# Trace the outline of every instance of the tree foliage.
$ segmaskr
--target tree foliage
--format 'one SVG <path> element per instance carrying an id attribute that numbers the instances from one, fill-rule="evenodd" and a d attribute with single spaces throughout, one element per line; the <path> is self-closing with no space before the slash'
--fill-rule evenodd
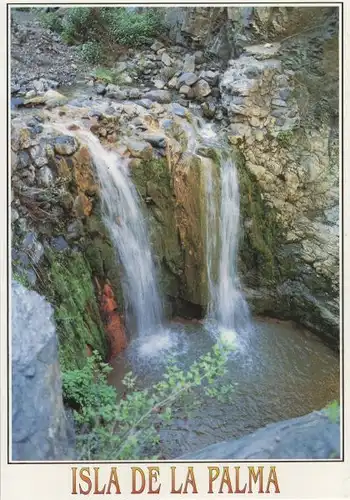
<path id="1" fill-rule="evenodd" d="M 203 398 L 214 398 L 224 401 L 232 391 L 233 385 L 222 385 L 222 378 L 227 372 L 226 364 L 229 354 L 233 348 L 232 344 L 215 344 L 211 351 L 198 359 L 186 373 L 179 368 L 174 361 L 170 362 L 162 379 L 150 388 L 138 388 L 136 378 L 130 371 L 123 380 L 125 392 L 118 395 L 116 388 L 108 384 L 107 377 L 112 367 L 103 362 L 99 354 L 95 351 L 82 369 L 63 372 L 63 391 L 66 402 L 73 408 L 77 432 L 77 444 L 78 458 L 86 460 L 101 459 L 123 460 L 130 459 L 147 459 L 158 458 L 161 452 L 160 441 L 160 433 L 172 420 L 175 414 L 183 416 L 188 414 L 203 403 Z"/>

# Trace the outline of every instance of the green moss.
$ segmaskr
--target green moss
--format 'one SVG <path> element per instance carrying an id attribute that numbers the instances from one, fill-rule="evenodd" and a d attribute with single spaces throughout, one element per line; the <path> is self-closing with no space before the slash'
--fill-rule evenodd
<path id="1" fill-rule="evenodd" d="M 283 239 L 283 231 L 277 220 L 275 209 L 270 207 L 264 202 L 261 191 L 257 182 L 245 166 L 244 157 L 240 154 L 237 159 L 241 196 L 241 213 L 245 225 L 240 247 L 240 256 L 246 271 L 256 270 L 256 276 L 259 282 L 254 285 L 265 285 L 269 282 L 274 282 L 280 278 L 280 264 L 278 261 L 278 249 Z"/>
<path id="2" fill-rule="evenodd" d="M 63 370 L 69 370 L 82 367 L 85 363 L 87 352 L 86 346 L 89 345 L 100 352 L 102 356 L 106 357 L 107 347 L 105 335 L 99 312 L 92 279 L 92 271 L 87 261 L 81 253 L 73 252 L 54 252 L 50 250 L 47 254 L 49 265 L 47 269 L 45 288 L 45 294 L 52 303 L 55 310 L 55 319 L 58 333 L 60 362 Z"/>
<path id="3" fill-rule="evenodd" d="M 293 140 L 294 134 L 292 131 L 282 131 L 276 136 L 276 140 L 277 140 L 281 147 L 285 147 L 286 148 L 290 145 L 292 140 Z"/>

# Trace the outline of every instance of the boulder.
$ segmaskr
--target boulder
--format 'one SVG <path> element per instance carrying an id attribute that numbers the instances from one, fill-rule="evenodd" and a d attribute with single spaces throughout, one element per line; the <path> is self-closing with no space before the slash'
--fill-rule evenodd
<path id="1" fill-rule="evenodd" d="M 143 96 L 144 99 L 148 99 L 154 102 L 157 102 L 163 104 L 170 103 L 172 99 L 171 96 L 170 92 L 166 90 L 154 90 L 152 91 L 146 92 Z"/>
<path id="2" fill-rule="evenodd" d="M 202 79 L 197 82 L 193 88 L 195 97 L 199 99 L 206 97 L 211 94 L 211 88 L 208 83 L 204 80 Z"/>
<path id="3" fill-rule="evenodd" d="M 56 333 L 52 318 L 53 308 L 45 299 L 35 292 L 28 290 L 14 280 L 12 286 L 12 459 L 16 461 L 53 460 L 74 460 L 72 426 L 69 422 L 63 406 L 61 382 Z"/>
<path id="4" fill-rule="evenodd" d="M 316 411 L 304 416 L 268 425 L 253 433 L 234 440 L 218 443 L 180 457 L 181 460 L 228 459 L 246 460 L 259 459 L 268 459 L 272 460 L 281 459 L 309 459 L 313 460 L 335 458 L 340 458 L 340 428 L 339 421 L 330 419 L 325 410 L 321 411 Z"/>

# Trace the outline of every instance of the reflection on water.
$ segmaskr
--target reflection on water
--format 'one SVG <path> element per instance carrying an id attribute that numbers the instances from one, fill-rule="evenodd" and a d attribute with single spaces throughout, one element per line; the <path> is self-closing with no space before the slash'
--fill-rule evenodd
<path id="1" fill-rule="evenodd" d="M 337 355 L 310 333 L 295 326 L 291 323 L 273 320 L 257 319 L 255 328 L 249 337 L 249 343 L 240 346 L 238 337 L 238 349 L 229 361 L 229 371 L 226 382 L 234 385 L 234 391 L 230 401 L 224 405 L 208 398 L 204 400 L 200 410 L 189 419 L 181 418 L 181 408 L 178 413 L 179 418 L 172 421 L 170 430 L 162 431 L 162 453 L 165 458 L 173 458 L 216 442 L 239 437 L 270 423 L 303 415 L 317 409 L 321 409 L 329 402 L 339 397 L 339 361 Z M 209 351 L 217 336 L 213 325 L 189 324 L 171 324 L 164 334 L 164 339 L 158 334 L 153 338 L 154 344 L 141 347 L 132 342 L 125 354 L 112 362 L 114 368 L 109 381 L 118 388 L 122 388 L 121 381 L 126 371 L 132 370 L 138 377 L 140 386 L 147 387 L 160 378 L 164 372 L 168 355 L 175 356 L 179 365 L 185 370 L 201 355 Z M 147 354 L 151 349 L 152 355 Z"/>

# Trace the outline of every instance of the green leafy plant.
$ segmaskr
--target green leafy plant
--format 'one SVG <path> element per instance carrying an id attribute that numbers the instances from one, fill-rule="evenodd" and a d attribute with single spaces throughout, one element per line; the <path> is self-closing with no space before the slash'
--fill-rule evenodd
<path id="1" fill-rule="evenodd" d="M 232 392 L 233 386 L 229 384 L 221 384 L 222 378 L 227 372 L 226 362 L 229 354 L 235 347 L 231 344 L 215 344 L 211 351 L 198 359 L 187 372 L 182 371 L 174 361 L 170 362 L 162 379 L 150 388 L 137 388 L 137 378 L 130 372 L 126 375 L 123 381 L 125 392 L 119 395 L 115 388 L 107 384 L 107 377 L 110 367 L 103 362 L 97 351 L 89 358 L 84 368 L 63 373 L 63 388 L 65 400 L 74 408 L 74 414 L 77 430 L 77 448 L 79 459 L 111 459 L 118 460 L 159 457 L 160 449 L 160 430 L 165 428 L 180 413 L 187 415 L 201 404 L 203 397 L 221 399 L 228 396 Z"/>
<path id="2" fill-rule="evenodd" d="M 42 25 L 46 28 L 58 33 L 61 33 L 63 30 L 62 20 L 60 16 L 55 12 L 42 12 L 40 16 L 40 20 Z"/>
<path id="3" fill-rule="evenodd" d="M 68 44 L 93 42 L 97 44 L 103 44 L 107 50 L 114 43 L 129 46 L 138 46 L 142 45 L 161 32 L 163 25 L 161 15 L 159 10 L 150 8 L 145 9 L 141 12 L 133 11 L 127 8 L 115 7 L 75 7 L 69 9 L 62 23 L 63 27 L 63 31 L 62 36 Z"/>

